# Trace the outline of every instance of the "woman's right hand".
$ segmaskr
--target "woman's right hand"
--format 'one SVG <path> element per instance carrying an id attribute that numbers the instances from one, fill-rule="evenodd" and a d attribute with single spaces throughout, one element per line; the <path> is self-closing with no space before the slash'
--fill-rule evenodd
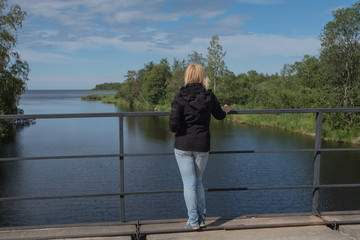
<path id="1" fill-rule="evenodd" d="M 230 112 L 231 109 L 230 106 L 229 107 L 226 103 L 222 108 L 223 112 L 224 111 L 227 115 L 229 111 Z"/>

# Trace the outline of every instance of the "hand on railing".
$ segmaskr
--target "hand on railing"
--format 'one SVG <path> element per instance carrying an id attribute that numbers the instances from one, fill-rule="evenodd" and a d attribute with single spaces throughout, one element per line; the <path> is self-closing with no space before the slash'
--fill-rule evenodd
<path id="1" fill-rule="evenodd" d="M 229 113 L 231 109 L 230 106 L 229 107 L 226 103 L 222 108 L 222 109 L 227 115 Z"/>

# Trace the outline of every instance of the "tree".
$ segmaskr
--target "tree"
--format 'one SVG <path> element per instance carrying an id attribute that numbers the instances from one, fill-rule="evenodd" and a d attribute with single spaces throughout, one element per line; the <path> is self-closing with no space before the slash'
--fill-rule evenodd
<path id="1" fill-rule="evenodd" d="M 24 111 L 18 108 L 19 100 L 21 95 L 25 90 L 27 79 L 28 81 L 29 66 L 26 61 L 22 61 L 19 54 L 14 51 L 17 41 L 17 31 L 22 27 L 22 23 L 27 12 L 22 11 L 19 5 L 13 5 L 9 7 L 6 0 L 0 0 L 0 114 L 22 114 Z M 0 121 L 0 136 L 5 136 L 12 130 L 15 125 L 25 123 L 22 121 L 12 121 Z"/>
<path id="2" fill-rule="evenodd" d="M 210 46 L 206 49 L 208 49 L 207 58 L 207 65 L 206 70 L 207 74 L 210 79 L 212 88 L 215 93 L 216 91 L 217 83 L 221 75 L 223 75 L 226 69 L 227 69 L 224 60 L 225 54 L 226 56 L 226 51 L 223 51 L 222 47 L 219 43 L 219 36 L 215 35 L 210 42 Z"/>
<path id="3" fill-rule="evenodd" d="M 198 51 L 193 51 L 193 53 L 189 54 L 188 57 L 188 63 L 191 64 L 196 63 L 202 65 L 205 69 L 206 65 L 206 60 L 201 53 L 196 52 Z"/>
<path id="4" fill-rule="evenodd" d="M 331 89 L 325 80 L 324 76 L 324 72 L 323 65 L 317 57 L 313 56 L 305 55 L 301 62 L 296 62 L 292 65 L 290 65 L 290 69 L 292 81 L 296 82 L 297 86 L 295 87 L 299 90 L 297 101 L 302 103 L 300 107 L 316 108 L 321 107 L 332 107 L 328 100 Z"/>
<path id="5" fill-rule="evenodd" d="M 129 102 L 129 106 L 132 108 L 135 101 L 137 99 L 141 96 L 141 93 L 140 93 L 138 84 L 137 79 L 137 73 L 138 72 L 129 70 L 125 76 L 126 78 L 124 82 L 118 91 L 118 95 L 117 96 L 122 98 Z"/>
<path id="6" fill-rule="evenodd" d="M 106 90 L 110 91 L 113 90 L 117 90 L 121 87 L 121 83 L 113 82 L 111 83 L 107 83 L 97 84 L 93 90 L 102 90 L 100 91 L 105 90 L 106 92 Z"/>
<path id="7" fill-rule="evenodd" d="M 334 20 L 326 24 L 320 36 L 321 43 L 321 47 L 320 59 L 323 66 L 325 77 L 328 83 L 328 87 L 330 95 L 327 101 L 331 101 L 332 107 L 356 107 L 360 106 L 360 95 L 359 91 L 360 85 L 360 1 L 349 8 L 343 9 L 339 9 L 333 12 Z M 343 129 L 360 125 L 360 117 L 354 113 L 348 113 L 344 114 L 330 114 L 329 120 L 334 128 Z"/>
<path id="8" fill-rule="evenodd" d="M 146 100 L 153 106 L 158 104 L 166 99 L 166 84 L 171 76 L 171 72 L 169 64 L 167 59 L 161 59 L 160 64 L 156 64 L 152 63 L 152 62 L 145 67 L 144 71 L 141 72 L 142 82 L 141 84 L 142 88 L 142 92 Z"/>
<path id="9" fill-rule="evenodd" d="M 182 86 L 184 86 L 184 76 L 186 68 L 186 65 L 185 60 L 178 60 L 175 58 L 171 69 L 172 73 L 172 77 L 168 79 L 168 81 L 166 85 L 167 99 L 170 103 L 172 101 L 174 97 Z"/>
<path id="10" fill-rule="evenodd" d="M 218 100 L 222 103 L 231 104 L 240 104 L 245 105 L 247 102 L 249 98 L 249 90 L 246 86 L 246 82 L 241 78 L 241 76 L 237 77 L 234 73 L 228 70 L 227 69 L 219 78 L 219 83 L 217 86 L 218 91 L 217 96 Z"/>
<path id="11" fill-rule="evenodd" d="M 321 44 L 321 51 L 320 58 L 325 68 L 326 77 L 333 88 L 334 89 L 332 98 L 336 100 L 335 105 L 345 107 L 352 107 L 360 105 L 359 99 L 360 65 L 360 2 L 356 2 L 351 8 L 339 9 L 333 12 L 334 20 L 326 24 L 320 36 Z"/>

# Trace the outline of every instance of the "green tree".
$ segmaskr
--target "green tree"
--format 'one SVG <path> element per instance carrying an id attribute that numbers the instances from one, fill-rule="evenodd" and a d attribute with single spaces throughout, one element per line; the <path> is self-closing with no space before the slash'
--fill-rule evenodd
<path id="1" fill-rule="evenodd" d="M 263 93 L 259 90 L 263 89 L 261 88 L 261 84 L 264 80 L 261 74 L 258 73 L 254 70 L 250 70 L 247 74 L 247 82 L 249 89 L 251 93 L 250 98 L 250 100 L 252 107 L 266 107 L 263 105 L 264 99 L 265 99 Z M 264 101 L 267 102 L 269 101 Z"/>
<path id="2" fill-rule="evenodd" d="M 175 58 L 171 69 L 172 73 L 172 77 L 168 79 L 166 90 L 167 94 L 167 101 L 170 102 L 172 101 L 174 97 L 182 86 L 184 85 L 184 77 L 185 71 L 187 66 L 186 65 L 185 60 L 178 60 Z"/>
<path id="3" fill-rule="evenodd" d="M 219 43 L 219 36 L 215 35 L 210 42 L 210 46 L 206 49 L 208 49 L 207 58 L 207 63 L 206 70 L 207 74 L 210 79 L 210 85 L 214 92 L 216 92 L 216 88 L 221 75 L 223 75 L 227 69 L 224 60 L 225 54 L 226 56 L 226 51 L 223 51 L 222 47 Z"/>
<path id="4" fill-rule="evenodd" d="M 339 9 L 333 12 L 333 20 L 326 24 L 320 36 L 321 43 L 321 47 L 320 59 L 323 66 L 325 77 L 328 83 L 329 95 L 328 101 L 331 101 L 331 107 L 360 107 L 360 95 L 359 91 L 360 87 L 360 2 L 356 2 L 352 7 Z M 333 128 L 342 129 L 360 125 L 360 118 L 358 114 L 353 113 L 341 114 L 330 114 L 329 120 Z"/>
<path id="5" fill-rule="evenodd" d="M 301 62 L 296 62 L 292 65 L 290 65 L 290 75 L 292 76 L 296 75 L 300 84 L 304 86 L 306 86 L 310 88 L 317 88 L 322 87 L 323 83 L 324 85 L 320 62 L 319 59 L 314 56 L 305 55 L 302 60 Z"/>
<path id="6" fill-rule="evenodd" d="M 169 64 L 167 59 L 162 59 L 159 64 L 149 63 L 141 73 L 141 78 L 142 76 L 141 83 L 142 93 L 149 104 L 153 106 L 165 101 L 166 99 L 166 84 L 171 76 L 171 72 Z"/>
<path id="7" fill-rule="evenodd" d="M 328 100 L 331 89 L 325 80 L 324 73 L 323 64 L 321 64 L 320 59 L 314 56 L 305 55 L 301 62 L 296 62 L 292 65 L 290 65 L 291 70 L 290 72 L 292 80 L 297 83 L 296 87 L 298 90 L 297 102 L 301 102 L 300 107 L 303 108 L 312 108 L 327 107 L 331 107 Z"/>
<path id="8" fill-rule="evenodd" d="M 249 90 L 246 86 L 246 82 L 242 80 L 244 80 L 241 76 L 237 77 L 234 73 L 228 70 L 226 70 L 219 78 L 219 83 L 217 87 L 219 91 L 217 93 L 218 100 L 223 104 L 239 104 L 243 105 L 247 104 L 249 97 Z"/>
<path id="9" fill-rule="evenodd" d="M 198 51 L 193 51 L 193 53 L 189 54 L 188 57 L 188 62 L 189 64 L 196 63 L 202 65 L 205 69 L 206 65 L 206 60 L 201 53 L 196 52 Z"/>
<path id="10" fill-rule="evenodd" d="M 115 83 L 107 83 L 97 84 L 93 90 L 117 90 L 121 87 L 121 83 L 113 82 Z"/>
<path id="11" fill-rule="evenodd" d="M 137 79 L 137 72 L 135 71 L 131 71 L 129 70 L 125 76 L 126 78 L 124 82 L 118 91 L 117 97 L 120 97 L 124 99 L 129 102 L 129 106 L 132 107 L 135 101 L 135 100 L 139 100 L 139 96 L 141 96 L 141 93 L 140 93 L 138 84 Z"/>
<path id="12" fill-rule="evenodd" d="M 352 7 L 344 9 L 344 7 L 333 12 L 334 20 L 326 24 L 320 36 L 321 44 L 321 50 L 320 59 L 325 69 L 326 77 L 333 88 L 332 97 L 335 101 L 335 107 L 352 107 L 360 105 L 359 98 L 360 66 L 360 2 L 356 2 Z"/>
<path id="13" fill-rule="evenodd" d="M 0 0 L 0 114 L 22 114 L 23 110 L 19 109 L 18 105 L 21 94 L 25 91 L 26 83 L 28 79 L 29 67 L 27 62 L 21 60 L 20 56 L 14 49 L 17 43 L 17 31 L 22 27 L 22 23 L 27 12 L 22 11 L 19 5 L 8 6 L 7 0 Z M 15 125 L 25 123 L 22 121 L 0 121 L 0 136 L 5 136 L 12 130 Z"/>

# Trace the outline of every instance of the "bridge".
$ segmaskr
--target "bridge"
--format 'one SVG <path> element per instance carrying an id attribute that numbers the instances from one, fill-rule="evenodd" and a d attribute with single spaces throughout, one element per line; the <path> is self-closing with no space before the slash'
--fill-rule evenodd
<path id="1" fill-rule="evenodd" d="M 323 113 L 360 113 L 360 107 L 351 109 L 285 109 L 263 110 L 234 110 L 229 114 L 272 114 L 295 113 L 313 113 L 316 117 L 315 148 L 308 149 L 254 150 L 214 151 L 210 154 L 240 154 L 263 153 L 308 152 L 313 152 L 314 168 L 313 184 L 309 185 L 292 186 L 248 187 L 206 189 L 207 192 L 265 190 L 290 189 L 312 189 L 312 208 L 310 213 L 302 213 L 227 217 L 209 218 L 207 222 L 208 226 L 198 231 L 184 230 L 186 219 L 174 219 L 130 222 L 125 220 L 125 197 L 131 195 L 177 193 L 183 191 L 179 189 L 130 192 L 125 192 L 124 169 L 124 162 L 127 157 L 166 156 L 174 153 L 124 153 L 124 129 L 123 122 L 125 117 L 169 116 L 169 112 L 133 112 L 111 113 L 67 114 L 7 115 L 0 115 L 0 120 L 29 119 L 80 118 L 115 117 L 119 118 L 119 153 L 117 154 L 26 157 L 10 157 L 0 158 L 0 162 L 8 162 L 57 159 L 102 158 L 118 157 L 120 162 L 120 192 L 80 195 L 42 196 L 34 196 L 22 197 L 16 196 L 0 198 L 0 202 L 11 201 L 24 201 L 29 200 L 78 198 L 120 196 L 120 217 L 119 222 L 107 223 L 43 226 L 32 226 L 0 228 L 0 239 L 131 239 L 248 239 L 356 239 L 360 239 L 360 211 L 334 212 L 319 212 L 318 208 L 319 202 L 319 190 L 326 188 L 360 188 L 360 183 L 346 184 L 320 184 L 320 165 L 322 152 L 345 151 L 359 151 L 360 148 L 321 148 L 321 136 L 323 117 Z"/>
<path id="2" fill-rule="evenodd" d="M 325 212 L 320 215 L 316 215 L 309 213 L 261 215 L 230 217 L 209 218 L 207 222 L 207 227 L 196 231 L 183 229 L 187 219 L 150 220 L 146 221 L 126 222 L 125 223 L 119 222 L 83 224 L 40 226 L 0 228 L 0 239 L 3 240 L 16 239 L 14 240 L 35 239 L 39 240 L 46 239 L 79 239 L 144 240 L 156 240 L 169 239 L 174 240 L 178 239 L 185 240 L 189 239 L 208 240 L 226 239 L 257 240 L 263 239 L 276 240 L 294 239 L 295 240 L 352 240 L 360 239 L 360 211 L 348 211 L 344 212 Z"/>

